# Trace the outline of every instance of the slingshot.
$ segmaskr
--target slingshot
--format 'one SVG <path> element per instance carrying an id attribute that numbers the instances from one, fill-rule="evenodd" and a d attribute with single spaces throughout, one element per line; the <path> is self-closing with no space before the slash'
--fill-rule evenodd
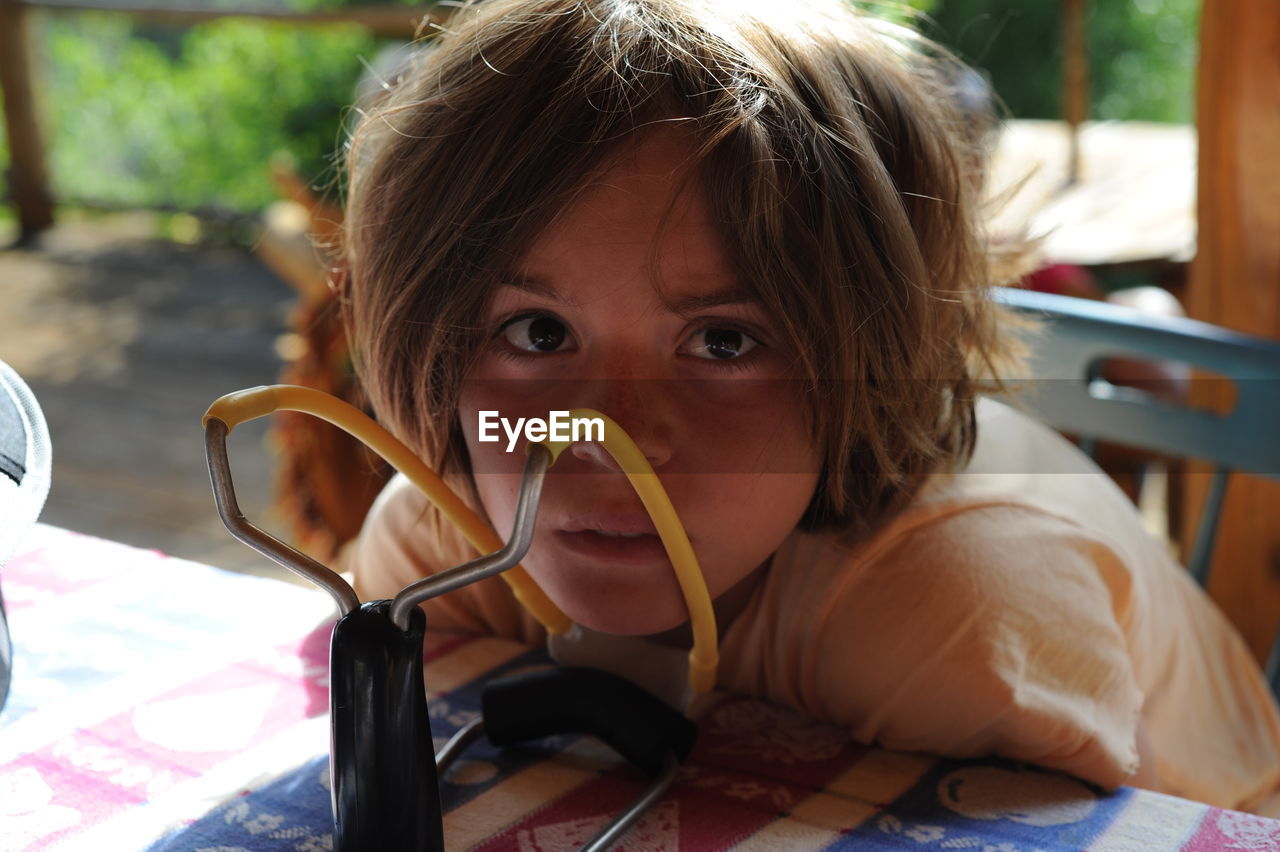
<path id="1" fill-rule="evenodd" d="M 595 734 L 654 779 L 650 786 L 582 848 L 605 850 L 671 785 L 697 734 L 693 723 L 629 681 L 596 669 L 568 668 L 518 675 L 489 683 L 482 698 L 482 713 L 434 754 L 422 676 L 423 602 L 494 575 L 503 575 L 522 604 L 553 634 L 564 633 L 572 624 L 518 564 L 531 544 L 544 477 L 568 442 L 529 443 L 512 532 L 506 544 L 411 451 L 360 411 L 334 397 L 303 387 L 271 386 L 235 392 L 218 399 L 205 414 L 206 454 L 219 515 L 233 536 L 330 593 L 339 609 L 330 647 L 331 776 L 337 852 L 435 852 L 444 848 L 438 777 L 466 747 L 484 734 L 497 747 L 560 733 Z M 483 556 L 406 586 L 392 599 L 361 603 L 342 576 L 247 521 L 237 505 L 225 440 L 235 425 L 279 410 L 292 410 L 316 415 L 357 437 L 415 483 Z M 690 686 L 702 693 L 713 687 L 717 663 L 716 632 L 709 594 L 688 539 L 666 494 L 643 454 L 615 422 L 595 411 L 574 410 L 574 417 L 601 417 L 605 423 L 604 445 L 629 479 L 656 526 L 690 610 L 695 644 L 689 658 Z"/>

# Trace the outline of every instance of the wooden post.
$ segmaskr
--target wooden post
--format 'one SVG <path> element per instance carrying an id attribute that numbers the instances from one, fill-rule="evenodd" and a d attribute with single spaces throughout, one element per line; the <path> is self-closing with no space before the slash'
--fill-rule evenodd
<path id="1" fill-rule="evenodd" d="M 53 207 L 48 185 L 45 158 L 30 74 L 31 64 L 25 11 L 19 0 L 0 0 L 0 87 L 3 91 L 5 124 L 10 156 L 9 186 L 18 215 L 22 239 L 27 239 L 53 224 Z"/>
<path id="2" fill-rule="evenodd" d="M 1215 0 L 1203 3 L 1197 92 L 1198 158 L 1198 247 L 1185 300 L 1191 317 L 1268 338 L 1280 338 L 1280 156 L 1280 16 L 1280 4 L 1273 0 Z M 1280 483 L 1246 475 L 1233 476 L 1224 507 L 1209 591 L 1242 633 L 1257 657 L 1263 659 L 1280 620 Z M 1188 517 L 1194 517 L 1203 494 L 1205 477 L 1192 477 L 1188 484 Z M 1214 382 L 1201 382 L 1196 390 L 1214 396 Z"/>
<path id="3" fill-rule="evenodd" d="M 1063 82 L 1063 116 L 1069 130 L 1069 148 L 1067 170 L 1067 184 L 1075 184 L 1080 178 L 1080 156 L 1079 133 L 1080 125 L 1087 119 L 1089 95 L 1086 26 L 1086 0 L 1061 0 L 1062 12 Z"/>

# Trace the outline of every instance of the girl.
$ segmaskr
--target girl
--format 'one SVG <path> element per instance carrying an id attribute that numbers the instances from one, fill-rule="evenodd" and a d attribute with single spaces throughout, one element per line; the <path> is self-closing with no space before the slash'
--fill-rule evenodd
<path id="1" fill-rule="evenodd" d="M 664 483 L 702 565 L 721 631 L 720 687 L 773 700 L 847 727 L 856 740 L 955 756 L 997 754 L 1063 770 L 1108 788 L 1129 782 L 1230 807 L 1280 814 L 1280 718 L 1241 639 L 1151 537 L 1119 491 L 1066 441 L 1001 404 L 976 397 L 1014 352 L 983 289 L 995 277 L 977 220 L 979 141 L 948 87 L 956 68 L 905 30 L 855 13 L 838 0 L 762 6 L 739 0 L 494 0 L 463 9 L 361 122 L 350 152 L 346 303 L 361 379 L 382 421 L 452 480 L 499 532 L 511 529 L 523 454 L 481 439 L 480 412 L 544 418 L 553 410 L 592 406 L 614 417 L 637 442 Z M 595 637 L 638 636 L 627 660 L 664 666 L 664 646 L 688 646 L 685 607 L 653 528 L 629 486 L 597 444 L 576 443 L 548 476 L 526 569 L 551 600 Z M 394 480 L 372 510 L 352 557 L 361 597 L 388 597 L 413 580 L 474 556 L 410 486 Z M 429 603 L 428 624 L 542 643 L 544 632 L 494 579 Z"/>

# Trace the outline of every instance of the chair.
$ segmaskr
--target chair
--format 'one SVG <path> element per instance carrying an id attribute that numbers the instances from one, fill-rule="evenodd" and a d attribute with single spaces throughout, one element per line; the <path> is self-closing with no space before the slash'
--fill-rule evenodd
<path id="1" fill-rule="evenodd" d="M 1086 450 L 1095 438 L 1176 457 L 1207 461 L 1213 465 L 1213 475 L 1186 567 L 1202 588 L 1206 584 L 1228 477 L 1234 470 L 1280 480 L 1280 344 L 1189 319 L 1153 316 L 1110 304 L 1009 288 L 996 288 L 996 301 L 1042 324 L 1030 343 L 1029 378 L 1036 386 L 1020 398 L 1026 407 L 1046 424 L 1083 438 Z M 1225 415 L 1174 403 L 1143 389 L 1116 385 L 1101 377 L 1101 364 L 1117 356 L 1181 362 L 1229 379 L 1235 387 L 1235 404 Z M 1280 699 L 1280 633 L 1276 634 L 1266 667 L 1266 676 L 1274 694 Z"/>

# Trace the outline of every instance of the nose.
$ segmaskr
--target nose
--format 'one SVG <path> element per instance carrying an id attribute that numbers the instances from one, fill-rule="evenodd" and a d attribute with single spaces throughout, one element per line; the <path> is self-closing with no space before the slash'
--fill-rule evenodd
<path id="1" fill-rule="evenodd" d="M 661 380 L 610 377 L 583 381 L 583 392 L 575 402 L 575 407 L 593 408 L 609 416 L 623 429 L 640 450 L 652 468 L 658 470 L 669 463 L 673 454 L 673 422 L 671 400 Z M 603 444 L 595 441 L 579 441 L 568 448 L 572 456 L 594 467 L 620 473 L 620 468 Z"/>

